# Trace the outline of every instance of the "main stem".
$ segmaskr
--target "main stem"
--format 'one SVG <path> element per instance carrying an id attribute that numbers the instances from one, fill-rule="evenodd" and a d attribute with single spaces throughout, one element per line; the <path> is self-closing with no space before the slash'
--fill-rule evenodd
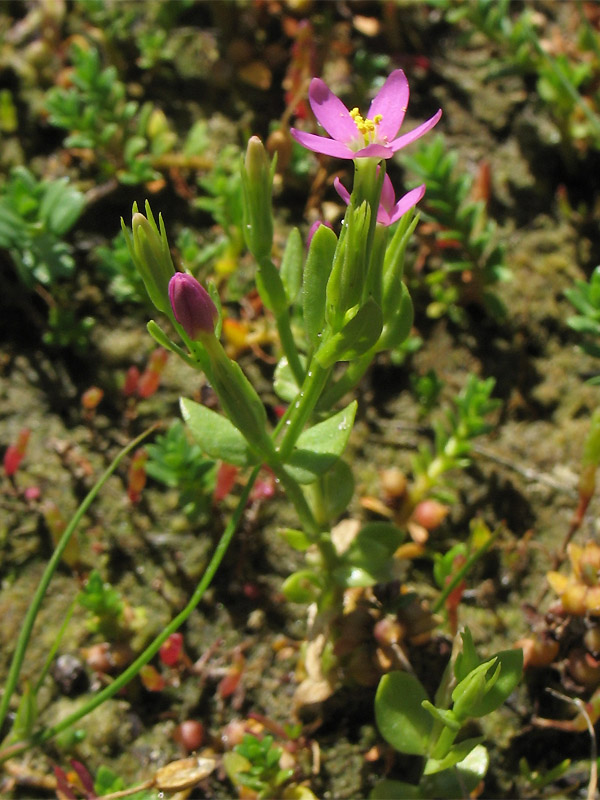
<path id="1" fill-rule="evenodd" d="M 310 417 L 319 399 L 331 372 L 331 368 L 325 369 L 313 358 L 289 419 L 285 421 L 283 438 L 276 448 L 283 463 L 288 459 L 306 423 Z"/>

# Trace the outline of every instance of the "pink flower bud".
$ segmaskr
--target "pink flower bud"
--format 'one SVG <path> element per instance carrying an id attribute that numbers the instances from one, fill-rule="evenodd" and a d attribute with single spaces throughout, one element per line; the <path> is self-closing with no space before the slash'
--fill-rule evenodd
<path id="1" fill-rule="evenodd" d="M 171 634 L 161 646 L 159 650 L 159 655 L 160 659 L 165 666 L 172 667 L 176 665 L 181 659 L 183 652 L 183 634 L 176 632 Z"/>
<path id="2" fill-rule="evenodd" d="M 186 752 L 191 752 L 200 748 L 204 740 L 205 736 L 204 727 L 201 722 L 194 720 L 186 720 L 179 725 L 175 730 L 173 734 L 175 741 L 179 743 Z"/>
<path id="3" fill-rule="evenodd" d="M 140 377 L 140 372 L 137 366 L 131 365 L 127 371 L 123 388 L 123 394 L 127 397 L 132 396 L 136 394 Z"/>
<path id="4" fill-rule="evenodd" d="M 324 225 L 332 230 L 333 230 L 333 226 L 328 222 L 318 219 L 311 225 L 307 234 L 306 245 L 307 249 L 309 248 L 313 237 L 316 232 L 321 225 Z"/>
<path id="5" fill-rule="evenodd" d="M 16 442 L 8 447 L 4 455 L 3 462 L 5 474 L 10 477 L 16 473 L 23 458 L 24 458 L 30 434 L 29 428 L 22 428 L 18 435 Z"/>
<path id="6" fill-rule="evenodd" d="M 32 502 L 36 501 L 40 498 L 41 494 L 41 489 L 37 486 L 33 485 L 26 488 L 24 492 L 24 497 L 28 502 Z"/>
<path id="7" fill-rule="evenodd" d="M 196 340 L 204 333 L 213 333 L 218 314 L 216 307 L 208 293 L 194 277 L 186 273 L 177 272 L 171 279 L 169 283 L 169 297 L 175 318 L 182 326 L 187 334 L 192 340 Z"/>
<path id="8" fill-rule="evenodd" d="M 412 520 L 422 526 L 429 531 L 431 531 L 438 527 L 449 513 L 449 507 L 433 499 L 427 499 L 420 502 L 413 511 Z"/>
<path id="9" fill-rule="evenodd" d="M 96 386 L 92 386 L 84 392 L 81 399 L 82 406 L 87 411 L 94 411 L 101 401 L 103 397 L 104 393 L 102 389 Z"/>

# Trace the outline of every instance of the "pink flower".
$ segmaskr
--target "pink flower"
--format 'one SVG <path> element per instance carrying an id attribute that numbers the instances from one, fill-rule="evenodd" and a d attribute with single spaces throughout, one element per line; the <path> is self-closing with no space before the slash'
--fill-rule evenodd
<path id="1" fill-rule="evenodd" d="M 403 71 L 399 69 L 390 74 L 371 104 L 366 118 L 362 117 L 357 107 L 349 111 L 339 98 L 333 94 L 324 82 L 316 77 L 312 79 L 309 90 L 309 101 L 315 117 L 331 138 L 316 135 L 292 128 L 290 132 L 300 144 L 313 151 L 335 157 L 351 159 L 362 157 L 389 158 L 400 149 L 416 140 L 436 125 L 442 114 L 441 109 L 426 122 L 404 135 L 397 137 L 407 109 L 409 94 L 408 82 Z"/>
<path id="2" fill-rule="evenodd" d="M 403 196 L 396 203 L 394 189 L 392 183 L 387 173 L 384 177 L 379 207 L 377 214 L 377 222 L 385 226 L 390 226 L 402 217 L 405 213 L 416 205 L 422 198 L 425 193 L 425 183 L 410 191 Z M 338 194 L 347 205 L 350 200 L 350 193 L 341 183 L 337 176 L 334 181 L 334 186 Z"/>

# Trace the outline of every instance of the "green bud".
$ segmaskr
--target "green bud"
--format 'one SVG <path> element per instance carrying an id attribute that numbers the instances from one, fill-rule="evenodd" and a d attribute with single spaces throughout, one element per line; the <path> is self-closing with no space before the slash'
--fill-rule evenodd
<path id="1" fill-rule="evenodd" d="M 452 693 L 452 698 L 454 702 L 453 711 L 457 719 L 462 720 L 467 719 L 478 704 L 497 681 L 501 669 L 501 665 L 495 658 L 481 664 L 471 671 L 455 688 Z M 490 678 L 486 677 L 492 665 L 496 666 Z"/>
<path id="2" fill-rule="evenodd" d="M 351 203 L 347 209 L 326 290 L 326 318 L 335 333 L 343 327 L 345 314 L 353 307 L 361 304 L 366 283 L 367 263 L 366 249 L 370 223 L 370 211 L 368 203 L 364 202 L 356 208 Z"/>
<path id="3" fill-rule="evenodd" d="M 145 287 L 152 302 L 159 310 L 170 315 L 171 311 L 168 289 L 170 279 L 176 273 L 171 256 L 162 215 L 159 215 L 159 228 L 156 223 L 147 200 L 145 206 L 147 217 L 139 212 L 135 202 L 132 211 L 132 229 L 131 234 L 122 219 L 121 223 L 130 255 L 144 282 Z"/>
<path id="4" fill-rule="evenodd" d="M 384 259 L 388 242 L 389 234 L 388 228 L 382 225 L 378 225 L 375 229 L 370 250 L 369 264 L 367 278 L 363 292 L 363 300 L 372 297 L 381 308 L 382 302 L 382 281 Z"/>
<path id="5" fill-rule="evenodd" d="M 244 200 L 244 233 L 247 246 L 254 256 L 259 262 L 270 257 L 273 239 L 273 224 L 271 200 L 275 161 L 271 163 L 260 139 L 253 135 L 249 140 L 245 159 L 242 165 L 241 171 Z"/>

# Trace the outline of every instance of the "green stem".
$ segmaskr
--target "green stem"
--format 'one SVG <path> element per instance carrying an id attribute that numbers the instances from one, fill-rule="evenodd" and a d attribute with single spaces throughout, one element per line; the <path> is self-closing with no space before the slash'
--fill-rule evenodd
<path id="1" fill-rule="evenodd" d="M 272 468 L 277 478 L 284 489 L 287 497 L 293 504 L 305 533 L 315 540 L 321 532 L 321 528 L 316 520 L 314 515 L 311 510 L 305 495 L 301 487 L 286 471 L 282 466 L 274 465 Z"/>
<path id="2" fill-rule="evenodd" d="M 360 381 L 372 362 L 376 352 L 376 348 L 372 348 L 355 360 L 349 363 L 343 375 L 334 383 L 328 387 L 319 400 L 319 407 L 325 409 L 330 409 L 346 394 L 354 388 Z"/>
<path id="3" fill-rule="evenodd" d="M 313 358 L 289 419 L 286 420 L 284 427 L 285 431 L 280 444 L 277 448 L 281 461 L 284 462 L 289 458 L 298 438 L 315 407 L 331 372 L 331 368 L 326 369 L 320 366 L 317 361 Z"/>
<path id="4" fill-rule="evenodd" d="M 40 675 L 39 676 L 33 690 L 34 695 L 37 695 L 46 676 L 50 669 L 69 623 L 82 593 L 78 593 L 74 598 L 69 607 L 59 630 L 49 651 Z"/>
<path id="5" fill-rule="evenodd" d="M 55 725 L 42 731 L 32 738 L 32 742 L 23 742 L 20 750 L 15 751 L 14 746 L 10 748 L 10 758 L 27 749 L 32 744 L 39 744 L 52 738 L 75 723 L 112 697 L 139 673 L 140 669 L 148 663 L 168 637 L 182 625 L 199 603 L 222 561 L 243 514 L 252 488 L 260 470 L 260 466 L 256 466 L 253 470 L 241 495 L 237 506 L 222 535 L 210 561 L 188 604 L 123 673 L 79 709 Z M 0 762 L 9 756 L 0 753 Z"/>
<path id="6" fill-rule="evenodd" d="M 67 546 L 79 523 L 103 486 L 116 469 L 124 457 L 135 448 L 151 433 L 157 428 L 156 424 L 135 439 L 123 449 L 119 453 L 92 488 L 71 519 L 45 569 L 39 584 L 28 609 L 20 632 L 5 686 L 0 708 L 0 730 L 3 725 L 7 715 L 11 698 L 14 693 L 33 627 L 49 584 Z"/>
<path id="7" fill-rule="evenodd" d="M 459 731 L 453 730 L 446 726 L 442 726 L 442 729 L 439 734 L 432 749 L 429 759 L 439 760 L 445 757 L 448 753 L 457 736 L 458 732 Z"/>
<path id="8" fill-rule="evenodd" d="M 478 550 L 469 557 L 465 563 L 454 575 L 445 587 L 441 594 L 434 605 L 432 611 L 434 614 L 442 609 L 449 595 L 464 578 L 474 565 L 491 546 L 499 534 L 499 528 L 488 538 Z"/>
<path id="9" fill-rule="evenodd" d="M 255 254 L 259 268 L 257 286 L 263 302 L 274 314 L 282 348 L 298 385 L 302 385 L 305 375 L 305 371 L 301 363 L 295 341 L 292 334 L 290 325 L 289 302 L 279 271 L 268 256 L 261 258 Z"/>

